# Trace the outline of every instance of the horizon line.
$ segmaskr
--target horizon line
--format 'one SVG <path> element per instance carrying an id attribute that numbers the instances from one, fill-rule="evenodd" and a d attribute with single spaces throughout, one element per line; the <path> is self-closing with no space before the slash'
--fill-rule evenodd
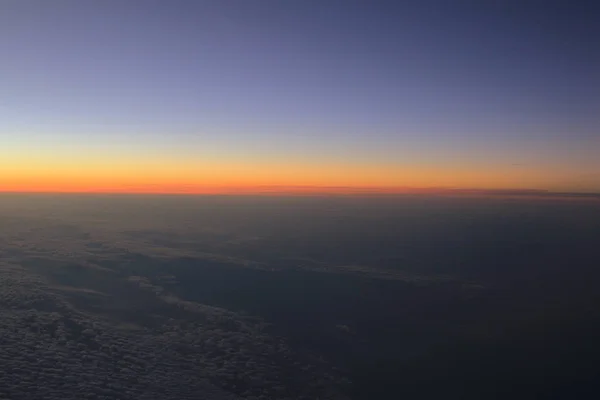
<path id="1" fill-rule="evenodd" d="M 141 188 L 101 188 L 79 189 L 0 189 L 0 194 L 47 194 L 112 195 L 152 195 L 211 196 L 383 196 L 406 195 L 472 196 L 514 197 L 557 198 L 600 199 L 600 192 L 556 191 L 541 189 L 521 189 L 509 188 L 503 189 L 443 187 L 369 187 L 335 186 L 285 185 L 262 185 L 264 186 L 241 187 L 205 187 L 199 191 L 197 187 L 190 190 L 168 190 L 152 189 L 147 187 Z"/>

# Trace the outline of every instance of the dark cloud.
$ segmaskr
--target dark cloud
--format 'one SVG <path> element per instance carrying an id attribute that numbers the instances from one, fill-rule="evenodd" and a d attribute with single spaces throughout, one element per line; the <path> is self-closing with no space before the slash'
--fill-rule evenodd
<path id="1" fill-rule="evenodd" d="M 168 247 L 156 248 L 153 237 L 133 238 L 128 232 L 103 228 L 71 219 L 11 218 L 11 223 L 2 226 L 0 233 L 2 252 L 0 260 L 0 361 L 3 369 L 0 379 L 0 396 L 16 400 L 37 398 L 76 399 L 232 399 L 240 397 L 251 399 L 285 399 L 344 398 L 337 389 L 336 379 L 319 361 L 295 352 L 282 339 L 267 333 L 266 326 L 260 319 L 239 315 L 232 311 L 183 299 L 168 289 L 176 286 L 177 278 L 158 268 L 176 254 L 180 257 L 192 254 L 205 262 L 245 264 L 238 259 Z"/>
<path id="2" fill-rule="evenodd" d="M 143 198 L 39 197 L 0 202 L 0 398 L 19 399 L 238 399 L 344 399 L 347 392 L 355 399 L 415 397 L 413 390 L 422 384 L 450 398 L 478 398 L 462 394 L 501 385 L 493 376 L 513 382 L 510 372 L 515 363 L 504 360 L 494 351 L 501 342 L 513 359 L 525 362 L 531 354 L 525 344 L 517 352 L 511 343 L 540 338 L 528 330 L 578 317 L 591 333 L 600 331 L 583 318 L 597 306 L 597 246 L 599 210 L 590 203 L 514 202 L 487 199 L 485 203 L 463 198 L 378 199 L 375 206 L 362 198 L 329 199 Z M 470 376 L 483 383 L 468 386 Z M 453 391 L 445 390 L 451 374 Z M 595 349 L 589 340 L 580 347 Z M 540 369 L 543 362 L 526 364 Z M 566 348 L 557 338 L 555 348 Z"/>

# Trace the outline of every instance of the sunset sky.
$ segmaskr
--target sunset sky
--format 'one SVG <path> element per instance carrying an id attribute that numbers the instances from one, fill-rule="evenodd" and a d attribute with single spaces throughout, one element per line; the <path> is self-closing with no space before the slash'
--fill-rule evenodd
<path id="1" fill-rule="evenodd" d="M 0 191 L 219 192 L 259 191 L 263 188 L 371 188 L 384 191 L 417 188 L 532 189 L 600 193 L 600 40 L 600 24 L 582 2 L 517 0 L 511 1 L 373 1 L 259 0 L 149 1 L 7 0 L 0 2 Z"/>

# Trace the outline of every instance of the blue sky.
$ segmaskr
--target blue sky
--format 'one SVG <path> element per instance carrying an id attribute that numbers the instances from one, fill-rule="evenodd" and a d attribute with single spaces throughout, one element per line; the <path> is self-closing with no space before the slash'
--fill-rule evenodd
<path id="1" fill-rule="evenodd" d="M 296 154 L 308 162 L 320 152 L 339 158 L 361 156 L 367 161 L 417 160 L 422 163 L 453 162 L 458 156 L 476 163 L 497 158 L 501 148 L 506 166 L 526 158 L 531 162 L 571 160 L 598 143 L 600 60 L 595 7 L 565 2 L 509 1 L 494 5 L 483 1 L 410 1 L 406 2 L 314 1 L 86 1 L 64 0 L 47 1 L 9 0 L 0 3 L 0 82 L 3 94 L 0 104 L 0 140 L 33 142 L 50 138 L 55 143 L 67 141 L 83 146 L 108 140 L 115 144 L 133 142 L 142 147 L 167 148 L 186 155 L 193 146 L 213 147 L 225 157 L 253 154 L 257 156 Z"/>

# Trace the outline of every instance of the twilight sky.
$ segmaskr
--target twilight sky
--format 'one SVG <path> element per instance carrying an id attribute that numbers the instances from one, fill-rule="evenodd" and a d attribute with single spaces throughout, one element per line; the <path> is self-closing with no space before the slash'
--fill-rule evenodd
<path id="1" fill-rule="evenodd" d="M 2 0 L 0 4 L 0 190 L 101 191 L 224 191 L 266 186 L 351 187 L 434 187 L 535 189 L 600 192 L 600 10 L 592 2 L 541 0 L 449 0 L 381 1 L 327 0 L 51 0 Z"/>

